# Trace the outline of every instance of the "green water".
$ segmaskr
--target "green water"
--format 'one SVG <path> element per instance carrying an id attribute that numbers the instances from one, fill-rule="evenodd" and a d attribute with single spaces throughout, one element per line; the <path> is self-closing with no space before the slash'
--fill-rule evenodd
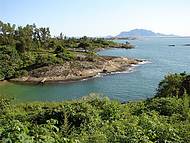
<path id="1" fill-rule="evenodd" d="M 67 83 L 61 83 L 42 85 L 25 85 L 9 83 L 0 85 L 0 94 L 9 96 L 13 96 L 18 101 L 59 101 L 80 98 L 89 94 L 90 93 L 95 92 L 103 94 L 113 99 L 117 99 L 123 101 L 144 99 L 153 96 L 159 82 L 165 75 L 169 73 L 180 72 L 190 72 L 190 48 L 182 45 L 190 43 L 190 38 L 144 38 L 144 39 L 129 41 L 137 47 L 129 50 L 121 49 L 113 49 L 102 51 L 98 54 L 106 55 L 125 56 L 133 58 L 145 59 L 149 61 L 149 63 L 140 65 L 132 68 L 129 72 L 124 72 L 119 74 L 115 74 L 97 77 L 87 80 L 80 81 Z M 169 47 L 168 44 L 175 44 L 175 47 Z M 121 40 L 120 42 L 126 42 Z"/>

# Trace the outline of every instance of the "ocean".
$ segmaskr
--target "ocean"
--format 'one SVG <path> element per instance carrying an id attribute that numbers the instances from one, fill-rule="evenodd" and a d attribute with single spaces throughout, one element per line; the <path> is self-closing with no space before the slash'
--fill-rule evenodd
<path id="1" fill-rule="evenodd" d="M 90 79 L 79 81 L 66 83 L 62 83 L 39 85 L 29 85 L 8 83 L 0 85 L 0 94 L 3 95 L 14 97 L 16 101 L 26 102 L 37 101 L 61 101 L 65 100 L 78 99 L 91 93 L 97 93 L 115 100 L 124 101 L 129 101 L 146 99 L 154 96 L 159 83 L 163 79 L 166 74 L 184 72 L 190 73 L 190 46 L 183 46 L 186 44 L 190 44 L 190 38 L 184 38 L 174 37 L 170 38 L 162 37 L 151 37 L 149 38 L 144 38 L 133 40 L 118 40 L 115 42 L 124 43 L 127 41 L 136 46 L 134 49 L 110 49 L 101 51 L 97 54 L 106 55 L 117 56 L 133 58 L 147 60 L 142 64 L 131 67 L 129 71 L 118 73 L 109 74 L 104 76 L 100 75 Z M 176 45 L 174 46 L 167 46 L 169 45 Z"/>

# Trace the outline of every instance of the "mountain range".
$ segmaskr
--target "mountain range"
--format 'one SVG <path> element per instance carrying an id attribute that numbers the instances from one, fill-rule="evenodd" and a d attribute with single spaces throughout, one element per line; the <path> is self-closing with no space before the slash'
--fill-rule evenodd
<path id="1" fill-rule="evenodd" d="M 172 34 L 169 35 L 160 33 L 156 33 L 150 30 L 142 29 L 135 29 L 128 31 L 124 31 L 119 34 L 113 37 L 117 38 L 121 38 L 132 37 L 159 37 L 164 36 L 168 37 L 166 36 L 170 37 L 177 36 Z M 109 36 L 110 38 L 112 37 L 110 36 Z"/>

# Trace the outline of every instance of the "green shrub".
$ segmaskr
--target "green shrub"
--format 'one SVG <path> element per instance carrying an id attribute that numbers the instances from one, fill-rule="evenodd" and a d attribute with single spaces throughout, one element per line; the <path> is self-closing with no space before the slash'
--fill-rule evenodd
<path id="1" fill-rule="evenodd" d="M 136 102 L 131 102 L 126 104 L 122 104 L 117 101 L 113 101 L 106 98 L 99 98 L 90 96 L 80 100 L 57 103 L 42 103 L 14 104 L 5 98 L 1 98 L 0 102 L 2 114 L 0 114 L 0 124 L 2 125 L 0 128 L 0 140 L 6 142 L 43 142 L 99 142 L 142 142 L 146 143 L 159 142 L 189 142 L 190 121 L 189 116 L 184 114 L 185 112 L 189 112 L 189 99 L 165 98 L 156 98 L 151 100 Z"/>
<path id="2" fill-rule="evenodd" d="M 169 98 L 156 98 L 146 102 L 146 104 L 147 110 L 151 111 L 153 110 L 157 111 L 160 115 L 171 116 L 173 114 L 182 114 L 183 110 L 183 101 L 182 99 L 167 97 Z"/>
<path id="3" fill-rule="evenodd" d="M 75 55 L 73 53 L 66 50 L 65 50 L 62 52 L 57 54 L 56 57 L 67 61 L 74 60 L 75 59 Z"/>
<path id="4" fill-rule="evenodd" d="M 165 78 L 160 82 L 157 90 L 156 97 L 182 97 L 185 91 L 183 90 L 187 90 L 189 93 L 189 81 L 188 77 L 189 77 L 186 73 L 183 73 L 179 74 L 172 74 L 165 76 Z"/>
<path id="5" fill-rule="evenodd" d="M 11 46 L 0 46 L 0 71 L 1 79 L 8 79 L 14 77 L 15 72 L 20 68 L 22 64 L 22 60 L 21 60 L 19 55 L 16 50 L 15 47 Z"/>
<path id="6" fill-rule="evenodd" d="M 58 63 L 57 58 L 52 54 L 38 54 L 38 56 L 37 56 L 35 64 L 39 66 L 44 66 L 51 65 L 57 63 Z"/>

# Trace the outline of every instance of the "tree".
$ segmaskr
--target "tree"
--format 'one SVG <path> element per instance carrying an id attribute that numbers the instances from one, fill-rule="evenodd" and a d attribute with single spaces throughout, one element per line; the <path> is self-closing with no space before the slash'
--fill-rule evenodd
<path id="1" fill-rule="evenodd" d="M 14 77 L 16 72 L 20 68 L 22 64 L 22 60 L 21 60 L 19 55 L 15 48 L 16 47 L 10 46 L 0 46 L 0 69 L 1 79 L 8 79 Z"/>
<path id="2" fill-rule="evenodd" d="M 168 75 L 160 82 L 157 90 L 156 97 L 182 97 L 185 91 L 186 90 L 189 95 L 190 91 L 190 76 L 185 74 L 186 73 L 183 73 L 179 74 L 172 74 Z"/>
<path id="3" fill-rule="evenodd" d="M 90 50 L 91 46 L 91 44 L 85 41 L 83 41 L 79 43 L 78 48 L 81 48 L 85 50 L 85 52 L 89 52 L 87 51 Z"/>
<path id="4" fill-rule="evenodd" d="M 33 24 L 33 40 L 34 42 L 37 46 L 39 49 L 41 46 L 41 38 L 39 29 L 37 28 L 35 24 Z"/>
<path id="5" fill-rule="evenodd" d="M 182 82 L 181 93 L 179 94 L 183 95 L 186 91 L 189 96 L 190 94 L 190 75 L 189 76 L 188 74 Z"/>
<path id="6" fill-rule="evenodd" d="M 24 52 L 32 48 L 33 40 L 33 36 L 32 38 L 33 34 L 33 26 L 31 25 L 27 25 L 24 27 L 19 26 L 17 31 L 16 32 L 16 38 L 17 42 L 16 43 L 16 49 L 20 52 Z"/>
<path id="7" fill-rule="evenodd" d="M 3 23 L 1 20 L 0 22 L 0 45 L 13 45 L 14 43 L 14 37 L 15 29 L 16 25 L 15 24 L 11 25 L 10 23 Z"/>
<path id="8" fill-rule="evenodd" d="M 39 29 L 40 35 L 41 36 L 40 41 L 44 48 L 47 48 L 48 46 L 49 40 L 51 37 L 49 28 L 43 28 L 43 27 Z"/>
<path id="9" fill-rule="evenodd" d="M 61 32 L 59 36 L 59 39 L 62 40 L 64 39 L 63 33 Z"/>
<path id="10" fill-rule="evenodd" d="M 60 45 L 58 45 L 54 52 L 56 54 L 64 52 L 64 47 L 63 47 Z"/>

